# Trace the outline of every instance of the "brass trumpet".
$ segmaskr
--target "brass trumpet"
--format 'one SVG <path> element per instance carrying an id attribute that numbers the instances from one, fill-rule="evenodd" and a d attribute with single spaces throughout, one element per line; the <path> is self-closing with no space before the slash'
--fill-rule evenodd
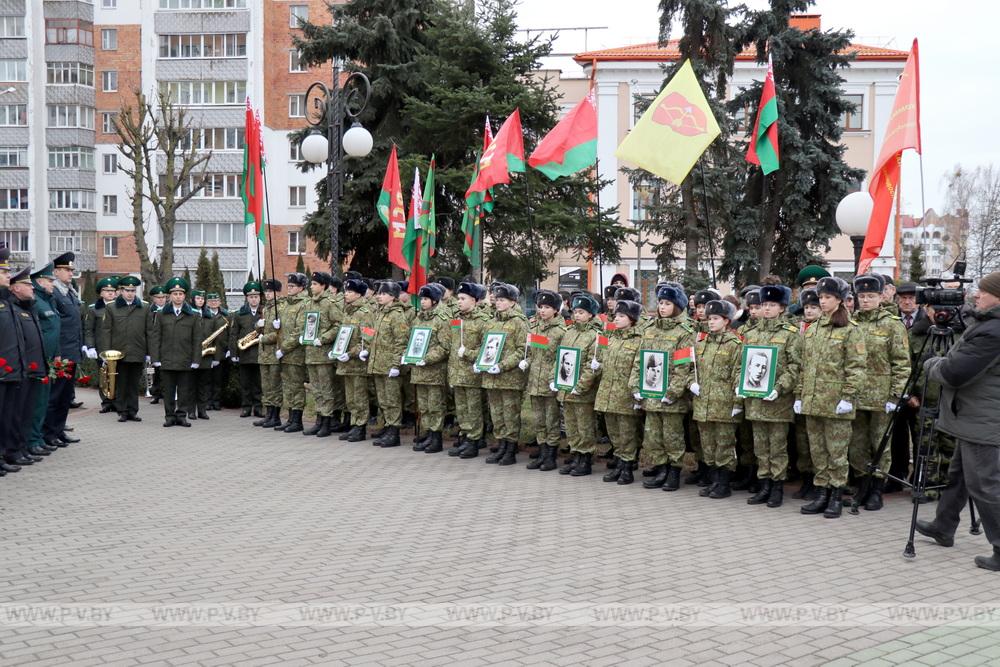
<path id="1" fill-rule="evenodd" d="M 116 378 L 117 374 L 116 369 L 117 362 L 125 356 L 121 351 L 115 350 L 106 350 L 99 355 L 104 364 L 99 368 L 99 387 L 101 391 L 108 400 L 114 400 L 116 392 Z"/>
<path id="2" fill-rule="evenodd" d="M 262 336 L 260 332 L 255 329 L 238 340 L 238 348 L 242 351 L 260 343 Z"/>
<path id="3" fill-rule="evenodd" d="M 212 344 L 225 330 L 229 326 L 229 322 L 226 322 L 208 337 L 202 341 L 202 357 L 206 357 L 214 355 L 217 350 Z"/>

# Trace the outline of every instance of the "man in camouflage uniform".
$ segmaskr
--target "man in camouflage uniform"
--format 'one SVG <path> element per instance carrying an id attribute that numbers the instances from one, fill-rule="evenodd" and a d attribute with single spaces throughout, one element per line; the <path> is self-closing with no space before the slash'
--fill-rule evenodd
<path id="1" fill-rule="evenodd" d="M 289 411 L 288 423 L 278 424 L 273 429 L 289 433 L 303 431 L 302 414 L 305 404 L 305 390 L 304 385 L 306 381 L 305 351 L 299 339 L 297 325 L 308 300 L 304 291 L 310 282 L 305 274 L 296 272 L 287 274 L 286 296 L 284 302 L 279 305 L 278 318 L 270 323 L 275 332 L 267 336 L 274 335 L 278 345 L 275 355 L 280 363 L 281 372 L 282 402 Z"/>
<path id="2" fill-rule="evenodd" d="M 266 279 L 261 285 L 264 294 L 261 309 L 254 325 L 261 335 L 258 354 L 261 376 L 261 394 L 265 412 L 264 419 L 253 422 L 254 426 L 272 428 L 281 423 L 280 414 L 282 399 L 282 389 L 279 360 L 276 355 L 277 347 L 277 335 L 273 327 L 273 322 L 278 321 L 280 306 L 283 299 L 277 296 L 282 288 L 282 283 L 276 279 Z"/>
<path id="3" fill-rule="evenodd" d="M 333 407 L 333 414 L 330 421 L 330 432 L 335 433 L 341 433 L 350 429 L 350 421 L 346 417 L 346 401 L 343 377 L 334 372 L 333 379 L 332 397 Z M 324 273 L 329 282 L 326 295 L 333 305 L 338 318 L 342 319 L 344 306 L 343 287 L 343 279 L 329 273 Z"/>
<path id="4" fill-rule="evenodd" d="M 410 329 L 411 337 L 415 328 L 430 329 L 429 336 L 424 345 L 424 356 L 418 361 L 408 361 L 405 355 L 400 359 L 401 365 L 412 365 L 410 376 L 416 395 L 416 410 L 418 417 L 418 427 L 426 432 L 426 438 L 415 438 L 413 450 L 428 453 L 436 453 L 443 450 L 443 432 L 446 403 L 445 394 L 448 372 L 447 361 L 449 357 L 451 344 L 450 320 L 447 306 L 442 303 L 445 288 L 435 283 L 430 283 L 419 288 L 418 293 L 420 309 L 415 316 Z"/>
<path id="5" fill-rule="evenodd" d="M 550 470 L 555 468 L 560 436 L 560 422 L 557 392 L 552 389 L 557 350 L 567 329 L 558 316 L 562 305 L 562 300 L 558 293 L 548 290 L 539 290 L 535 297 L 537 312 L 530 324 L 529 335 L 529 356 L 519 363 L 519 367 L 528 373 L 526 392 L 529 396 L 534 419 L 533 428 L 535 440 L 541 449 L 538 457 L 527 464 L 527 469 L 541 469 Z"/>
<path id="6" fill-rule="evenodd" d="M 463 458 L 475 458 L 483 445 L 484 417 L 480 374 L 473 372 L 472 364 L 481 345 L 483 333 L 491 319 L 479 306 L 486 295 L 485 287 L 476 283 L 464 282 L 459 285 L 455 317 L 459 324 L 453 332 L 453 342 L 450 349 L 448 365 L 448 385 L 454 389 L 456 416 L 460 430 L 458 445 L 448 450 L 448 455 Z"/>
<path id="7" fill-rule="evenodd" d="M 802 499 L 813 500 L 818 492 L 817 488 L 813 484 L 815 469 L 812 461 L 806 424 L 806 417 L 802 415 L 795 415 L 796 455 L 796 467 L 802 478 L 802 484 L 792 497 L 796 499 Z M 798 325 L 800 339 L 810 327 L 819 320 L 821 313 L 818 294 L 813 287 L 802 289 L 799 293 L 799 309 L 802 313 L 802 319 Z M 799 349 L 801 358 L 801 343 Z"/>
<path id="8" fill-rule="evenodd" d="M 321 272 L 313 272 L 309 287 L 309 296 L 301 310 L 295 324 L 300 343 L 305 349 L 305 362 L 308 378 L 309 393 L 313 396 L 316 413 L 316 422 L 311 428 L 303 430 L 303 436 L 327 437 L 332 433 L 331 422 L 334 409 L 333 393 L 334 361 L 329 355 L 333 341 L 339 330 L 340 315 L 331 299 L 327 298 L 328 274 Z"/>
<path id="9" fill-rule="evenodd" d="M 482 385 L 487 397 L 494 435 L 498 442 L 498 451 L 486 458 L 486 463 L 508 465 L 516 463 L 517 440 L 521 425 L 520 418 L 526 374 L 520 367 L 527 338 L 527 320 L 516 304 L 520 294 L 518 289 L 512 285 L 501 283 L 493 288 L 492 292 L 496 314 L 484 332 L 483 341 L 477 361 L 488 358 L 488 349 L 497 339 L 495 334 L 506 334 L 499 357 L 482 375 Z M 474 366 L 476 372 L 482 371 L 478 364 Z"/>
<path id="10" fill-rule="evenodd" d="M 379 284 L 375 297 L 379 307 L 374 315 L 374 334 L 368 359 L 368 374 L 374 379 L 377 402 L 384 416 L 385 433 L 372 444 L 382 447 L 394 447 L 400 445 L 399 433 L 402 421 L 402 386 L 400 376 L 400 361 L 408 342 L 409 322 L 406 310 L 399 300 L 401 289 L 395 281 L 385 281 Z"/>
<path id="11" fill-rule="evenodd" d="M 342 317 L 342 325 L 352 327 L 349 341 L 345 352 L 337 357 L 337 376 L 343 379 L 347 414 L 344 421 L 350 424 L 350 430 L 341 434 L 338 439 L 350 442 L 365 441 L 369 412 L 367 365 L 369 353 L 365 343 L 367 333 L 364 331 L 372 326 L 372 314 L 364 295 L 367 291 L 367 284 L 359 278 L 344 278 L 344 307 Z"/>

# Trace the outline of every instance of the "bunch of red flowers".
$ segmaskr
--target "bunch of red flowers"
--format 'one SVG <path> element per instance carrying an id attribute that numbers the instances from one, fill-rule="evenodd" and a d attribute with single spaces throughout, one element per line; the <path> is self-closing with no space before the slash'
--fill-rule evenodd
<path id="1" fill-rule="evenodd" d="M 58 361 L 53 361 L 50 365 L 50 377 L 54 379 L 71 379 L 74 375 L 75 362 L 71 360 L 60 360 Z"/>
<path id="2" fill-rule="evenodd" d="M 10 373 L 14 370 L 8 363 L 8 361 L 4 358 L 0 357 L 0 368 L 6 373 Z"/>

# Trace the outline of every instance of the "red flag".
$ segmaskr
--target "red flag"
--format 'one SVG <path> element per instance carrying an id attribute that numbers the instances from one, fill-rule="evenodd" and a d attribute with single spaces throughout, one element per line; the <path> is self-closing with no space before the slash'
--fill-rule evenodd
<path id="1" fill-rule="evenodd" d="M 480 159 L 478 176 L 466 193 L 466 199 L 474 192 L 481 192 L 499 184 L 510 183 L 510 172 L 524 172 L 524 161 L 523 138 L 519 109 L 515 109 L 504 123 Z"/>
<path id="2" fill-rule="evenodd" d="M 415 168 L 414 182 L 411 194 L 410 211 L 406 227 L 407 234 L 404 243 L 404 254 L 411 259 L 411 271 L 408 277 L 408 287 L 407 292 L 415 296 L 421 287 L 426 284 L 427 280 L 426 266 L 420 262 L 423 249 L 424 234 L 420 226 L 421 222 L 422 198 L 419 179 L 419 170 Z"/>
<path id="3" fill-rule="evenodd" d="M 377 203 L 377 208 L 379 215 L 388 229 L 388 258 L 390 263 L 397 266 L 405 271 L 409 271 L 410 267 L 403 253 L 403 243 L 406 232 L 405 210 L 402 193 L 399 172 L 396 146 L 393 145 L 389 158 L 380 196 Z"/>
<path id="4" fill-rule="evenodd" d="M 609 338 L 605 336 L 599 334 L 597 337 L 597 342 L 599 347 L 609 347 Z"/>
<path id="5" fill-rule="evenodd" d="M 778 112 L 773 67 L 769 53 L 767 72 L 754 126 L 753 134 L 750 138 L 746 155 L 746 161 L 761 166 L 763 173 L 766 175 L 778 169 L 780 161 L 778 137 Z"/>
<path id="6" fill-rule="evenodd" d="M 862 274 L 868 271 L 873 260 L 878 257 L 884 243 L 890 214 L 899 184 L 901 157 L 903 150 L 910 148 L 921 154 L 918 44 L 915 38 L 903 71 L 879 156 L 869 188 L 874 204 L 870 218 L 857 273 Z"/>
<path id="7" fill-rule="evenodd" d="M 597 156 L 597 118 L 593 90 L 568 113 L 540 142 L 528 160 L 529 165 L 540 171 L 553 180 L 561 176 L 571 175 L 581 170 L 594 166 Z"/>
<path id="8" fill-rule="evenodd" d="M 264 198 L 263 175 L 262 138 L 259 120 L 252 108 L 248 97 L 246 103 L 244 161 L 244 168 L 240 186 L 241 196 L 244 202 L 245 210 L 244 221 L 246 225 L 255 224 L 255 235 L 259 240 L 264 241 Z"/>
<path id="9" fill-rule="evenodd" d="M 672 355 L 672 363 L 675 365 L 690 363 L 694 361 L 694 347 L 686 347 L 674 351 Z"/>
<path id="10" fill-rule="evenodd" d="M 547 336 L 540 334 L 531 333 L 529 336 L 529 342 L 532 347 L 547 348 L 549 344 L 550 340 Z"/>

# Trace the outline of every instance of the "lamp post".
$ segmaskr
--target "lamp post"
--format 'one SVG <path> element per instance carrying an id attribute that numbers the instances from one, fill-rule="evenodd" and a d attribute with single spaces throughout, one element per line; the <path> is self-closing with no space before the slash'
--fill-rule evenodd
<path id="1" fill-rule="evenodd" d="M 854 248 L 854 272 L 857 273 L 869 221 L 873 207 L 873 200 L 867 191 L 863 190 L 849 194 L 841 200 L 837 207 L 835 215 L 836 222 L 841 232 L 850 237 Z"/>
<path id="2" fill-rule="evenodd" d="M 366 106 L 371 94 L 370 80 L 362 72 L 352 72 L 340 87 L 340 62 L 334 58 L 332 88 L 320 82 L 314 82 L 307 90 L 305 97 L 307 123 L 318 131 L 311 132 L 301 143 L 302 157 L 307 161 L 317 165 L 328 162 L 327 187 L 330 200 L 330 234 L 331 272 L 336 276 L 340 276 L 339 209 L 343 188 L 343 176 L 342 163 L 345 155 L 352 157 L 366 157 L 373 147 L 373 138 L 357 119 Z M 310 113 L 309 100 L 313 99 L 314 90 L 316 94 L 314 105 L 319 113 Z M 344 132 L 345 119 L 351 119 L 351 126 Z"/>

